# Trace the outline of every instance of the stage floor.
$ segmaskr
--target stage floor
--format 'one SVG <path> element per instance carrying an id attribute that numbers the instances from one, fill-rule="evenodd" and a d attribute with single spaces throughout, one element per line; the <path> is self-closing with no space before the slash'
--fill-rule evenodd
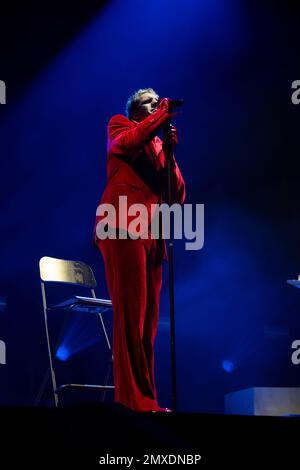
<path id="1" fill-rule="evenodd" d="M 190 413 L 135 413 L 116 405 L 75 405 L 60 408 L 0 407 L 1 439 L 1 468 L 43 468 L 49 465 L 54 465 L 58 468 L 70 468 L 74 466 L 85 469 L 102 468 L 140 468 L 145 465 L 170 465 L 184 467 L 189 464 L 194 468 L 208 467 L 215 468 L 243 468 L 250 464 L 255 469 L 264 464 L 268 468 L 271 463 L 289 465 L 298 462 L 300 417 L 279 417 L 245 416 Z"/>

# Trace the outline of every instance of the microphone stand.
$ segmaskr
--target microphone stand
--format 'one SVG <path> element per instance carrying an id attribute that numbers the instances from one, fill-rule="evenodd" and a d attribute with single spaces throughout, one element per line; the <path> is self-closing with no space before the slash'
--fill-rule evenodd
<path id="1" fill-rule="evenodd" d="M 170 237 L 168 245 L 168 256 L 169 284 L 170 328 L 171 359 L 172 396 L 172 409 L 175 413 L 177 406 L 176 376 L 176 360 L 175 337 L 175 315 L 174 292 L 174 277 L 173 254 L 173 234 L 174 224 L 173 219 L 170 215 Z M 164 150 L 167 164 L 167 202 L 170 208 L 172 201 L 172 186 L 171 182 L 172 180 L 171 176 L 173 155 L 173 149 L 171 146 L 167 146 Z M 169 132 L 171 124 L 171 119 L 166 122 L 164 129 L 165 133 Z"/>

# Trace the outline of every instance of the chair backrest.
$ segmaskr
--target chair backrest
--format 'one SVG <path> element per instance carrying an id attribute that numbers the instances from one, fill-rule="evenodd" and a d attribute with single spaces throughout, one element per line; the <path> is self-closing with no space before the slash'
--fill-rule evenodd
<path id="1" fill-rule="evenodd" d="M 44 257 L 39 260 L 40 276 L 42 282 L 58 282 L 72 284 L 90 288 L 94 288 L 97 284 L 91 267 L 84 263 L 77 261 L 65 260 L 49 257 Z"/>

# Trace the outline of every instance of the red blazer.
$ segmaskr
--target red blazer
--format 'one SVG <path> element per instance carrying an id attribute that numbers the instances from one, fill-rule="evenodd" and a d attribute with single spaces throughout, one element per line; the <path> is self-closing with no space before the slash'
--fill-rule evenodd
<path id="1" fill-rule="evenodd" d="M 118 204 L 120 195 L 127 196 L 127 205 L 142 203 L 147 207 L 147 227 L 151 222 L 151 204 L 166 202 L 167 181 L 166 162 L 161 139 L 156 135 L 170 115 L 164 109 L 159 109 L 140 122 L 131 121 L 122 115 L 116 115 L 111 118 L 108 125 L 107 184 L 99 204 L 108 203 L 112 204 L 116 210 L 116 227 L 126 230 L 128 229 L 119 222 Z M 173 155 L 172 170 L 172 192 L 173 198 L 172 203 L 183 203 L 185 198 L 185 183 Z M 96 227 L 103 217 L 97 215 L 94 232 L 94 240 L 97 242 Z M 131 220 L 128 216 L 128 225 Z"/>

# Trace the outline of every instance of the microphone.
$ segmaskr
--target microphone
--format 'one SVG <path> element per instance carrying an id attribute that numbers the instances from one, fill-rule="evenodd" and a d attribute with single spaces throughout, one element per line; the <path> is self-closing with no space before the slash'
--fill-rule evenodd
<path id="1" fill-rule="evenodd" d="M 184 102 L 184 100 L 182 99 L 169 99 L 169 103 L 170 105 L 173 109 L 179 107 L 183 106 Z"/>
<path id="2" fill-rule="evenodd" d="M 184 100 L 182 99 L 169 99 L 168 108 L 168 112 L 170 113 L 174 113 L 175 110 L 180 107 L 183 106 L 184 102 Z"/>
<path id="3" fill-rule="evenodd" d="M 175 110 L 174 109 L 181 107 L 182 105 L 183 107 L 184 101 L 183 99 L 172 99 L 168 98 L 169 110 L 168 108 L 169 113 L 171 113 Z M 162 97 L 159 101 L 160 104 L 160 102 L 163 98 Z"/>

